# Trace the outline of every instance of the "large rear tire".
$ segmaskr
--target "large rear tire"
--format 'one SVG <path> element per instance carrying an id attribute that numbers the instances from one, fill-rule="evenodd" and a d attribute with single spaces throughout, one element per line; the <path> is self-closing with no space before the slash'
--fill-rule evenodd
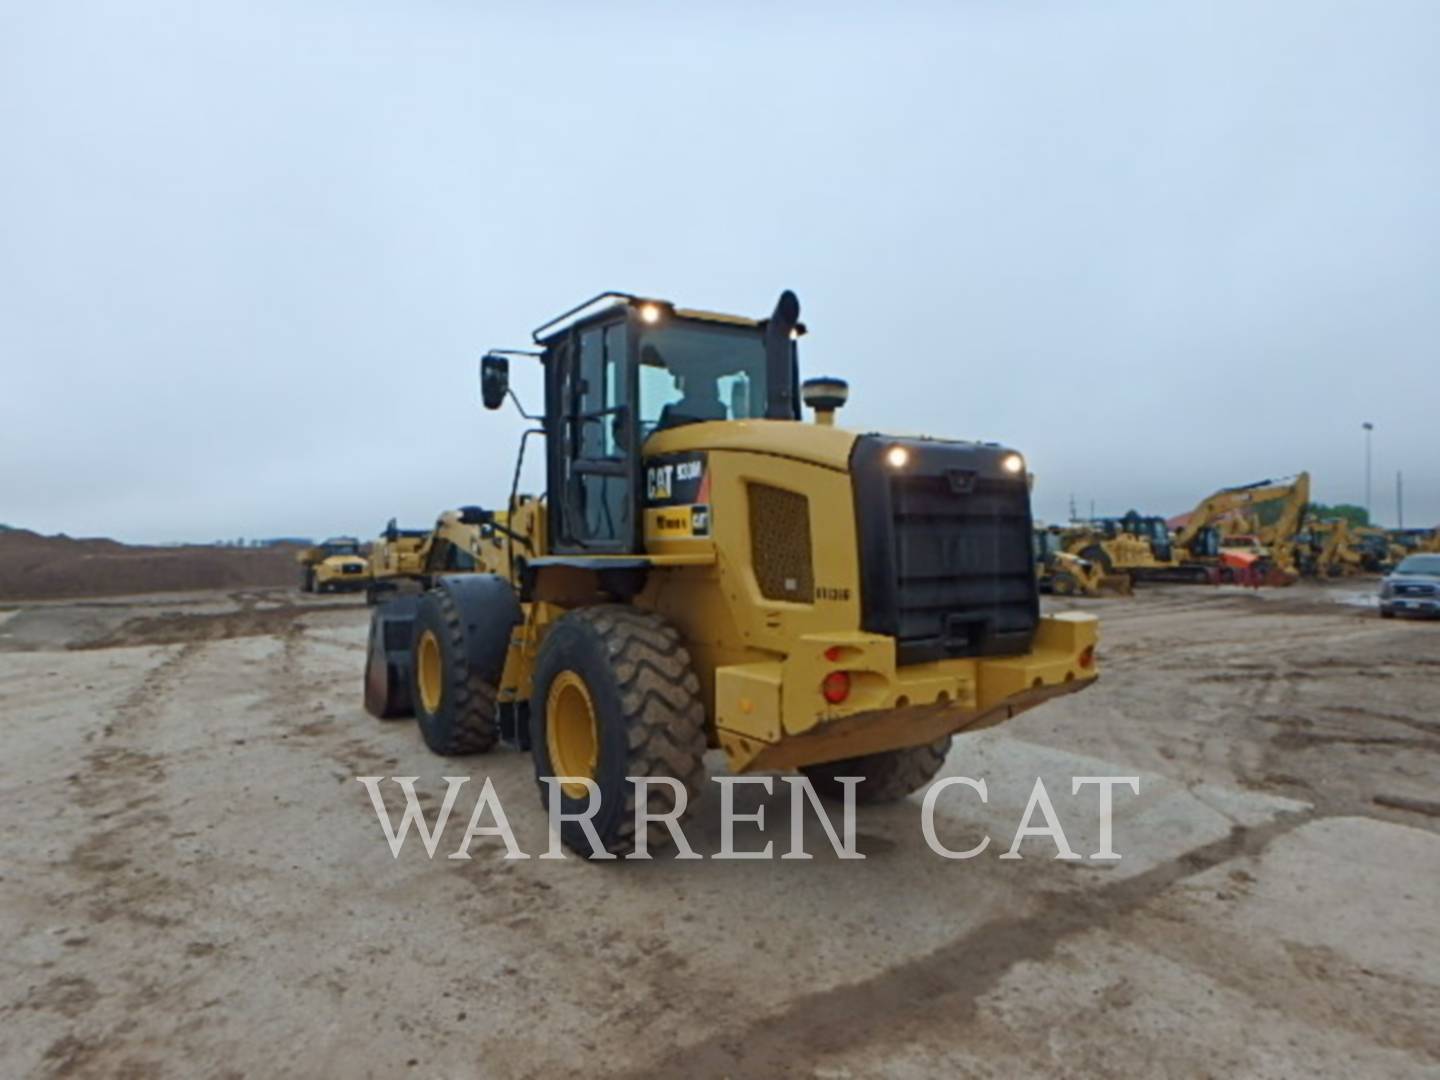
<path id="1" fill-rule="evenodd" d="M 598 788 L 600 804 L 592 822 L 602 850 L 616 856 L 635 850 L 635 787 L 627 777 L 672 778 L 684 786 L 688 816 L 706 778 L 703 758 L 707 745 L 699 682 L 679 632 L 662 617 L 619 605 L 603 605 L 569 612 L 548 630 L 537 657 L 531 700 L 532 754 L 542 803 L 548 806 L 549 786 L 544 779 L 560 776 L 588 777 Z M 563 822 L 560 832 L 564 846 L 587 858 L 599 854 L 577 822 Z M 657 814 L 673 812 L 677 797 L 669 784 L 648 784 L 648 811 Z M 561 785 L 561 808 L 568 814 L 582 813 L 589 804 L 588 792 L 582 784 Z M 672 841 L 667 827 L 656 823 L 647 832 L 647 849 L 662 848 Z"/>
<path id="2" fill-rule="evenodd" d="M 953 737 L 948 736 L 929 744 L 802 767 L 801 771 L 810 781 L 819 795 L 839 801 L 843 798 L 844 788 L 836 778 L 856 776 L 864 778 L 856 787 L 856 803 L 879 803 L 899 800 L 927 786 L 943 766 Z"/>
<path id="3" fill-rule="evenodd" d="M 453 598 L 443 589 L 433 589 L 419 599 L 411 641 L 411 702 L 423 738 L 430 750 L 445 757 L 488 752 L 493 747 L 499 736 L 495 686 L 470 668 L 465 636 L 465 623 Z"/>

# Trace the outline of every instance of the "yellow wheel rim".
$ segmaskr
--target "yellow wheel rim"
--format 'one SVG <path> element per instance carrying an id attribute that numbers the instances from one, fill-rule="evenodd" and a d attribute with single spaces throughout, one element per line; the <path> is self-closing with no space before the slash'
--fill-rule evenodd
<path id="1" fill-rule="evenodd" d="M 443 697 L 443 661 L 438 641 L 432 631 L 425 629 L 419 640 L 417 660 L 417 678 L 422 705 L 425 711 L 432 715 L 438 711 Z"/>
<path id="2" fill-rule="evenodd" d="M 556 776 L 595 778 L 598 755 L 598 730 L 592 698 L 582 678 L 572 671 L 563 671 L 552 681 L 546 698 L 546 737 L 550 760 Z M 562 783 L 562 792 L 573 798 L 585 798 L 588 792 L 584 785 L 576 783 Z"/>

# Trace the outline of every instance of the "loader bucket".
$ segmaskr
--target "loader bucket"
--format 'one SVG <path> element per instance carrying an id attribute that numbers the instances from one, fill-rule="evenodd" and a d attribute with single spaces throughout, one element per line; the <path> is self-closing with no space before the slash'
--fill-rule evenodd
<path id="1" fill-rule="evenodd" d="M 410 716 L 413 711 L 410 687 L 411 674 L 410 637 L 418 600 L 411 596 L 403 596 L 386 601 L 373 609 L 367 652 L 367 660 L 364 681 L 364 706 L 370 714 L 381 719 L 392 719 Z"/>

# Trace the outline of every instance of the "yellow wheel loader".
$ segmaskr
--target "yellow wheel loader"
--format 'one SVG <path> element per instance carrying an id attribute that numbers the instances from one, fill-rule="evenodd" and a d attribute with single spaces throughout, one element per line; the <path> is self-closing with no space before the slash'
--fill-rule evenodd
<path id="1" fill-rule="evenodd" d="M 359 541 L 352 537 L 334 537 L 302 550 L 296 557 L 301 566 L 301 592 L 318 593 L 366 589 L 370 580 L 369 562 L 362 554 Z"/>
<path id="2" fill-rule="evenodd" d="M 372 577 L 377 581 L 394 578 L 418 576 L 423 569 L 426 543 L 431 534 L 425 529 L 400 529 L 396 519 L 392 517 L 380 535 L 371 545 L 370 558 Z"/>
<path id="3" fill-rule="evenodd" d="M 1206 584 L 1218 580 L 1215 571 L 1176 547 L 1164 519 L 1156 516 L 1146 516 L 1132 510 L 1120 518 L 1099 519 L 1064 531 L 1064 546 L 1066 551 L 1095 565 L 1107 579 L 1122 575 L 1132 581 L 1162 581 Z"/>
<path id="4" fill-rule="evenodd" d="M 1064 551 L 1064 530 L 1054 526 L 1037 526 L 1034 531 L 1037 581 L 1041 592 L 1061 596 L 1086 596 L 1097 597 L 1105 594 L 1130 595 L 1134 589 L 1129 575 L 1124 573 L 1107 574 L 1099 564 Z"/>
<path id="5" fill-rule="evenodd" d="M 535 364 L 544 383 L 544 410 L 521 442 L 510 496 L 502 510 L 469 508 L 462 516 L 482 530 L 474 572 L 437 575 L 423 596 L 395 598 L 374 609 L 366 682 L 367 708 L 381 716 L 413 712 L 427 745 L 440 754 L 481 753 L 501 744 L 530 751 L 543 802 L 554 782 L 565 815 L 588 813 L 597 843 L 577 820 L 562 821 L 561 840 L 586 857 L 630 852 L 636 844 L 636 808 L 660 816 L 692 805 L 706 776 L 705 751 L 722 750 L 730 771 L 800 770 L 827 796 L 843 792 L 840 777 L 860 777 L 859 801 L 898 799 L 926 785 L 944 762 L 953 735 L 996 724 L 1049 699 L 1095 683 L 1098 621 L 1081 612 L 1041 617 L 1031 549 L 1031 511 L 1024 459 L 995 444 L 856 433 L 834 425 L 848 387 L 839 379 L 798 380 L 797 343 L 804 331 L 795 294 L 785 292 L 769 318 L 753 319 L 688 309 L 627 294 L 603 293 L 534 331 L 535 351 L 491 352 L 481 362 L 482 398 L 492 410 L 511 398 L 510 364 Z M 530 433 L 544 437 L 545 497 L 523 497 L 516 490 Z M 668 827 L 643 825 L 650 844 L 668 843 Z M 816 422 L 801 420 L 802 395 Z"/>
<path id="6" fill-rule="evenodd" d="M 495 535 L 495 525 L 481 524 L 475 508 L 442 511 L 431 530 L 400 530 L 393 519 L 372 547 L 372 566 L 374 581 L 366 599 L 373 604 L 399 591 L 422 592 L 431 588 L 435 579 L 443 574 L 483 572 L 499 565 L 494 544 L 486 541 Z M 485 515 L 503 525 L 506 514 Z"/>

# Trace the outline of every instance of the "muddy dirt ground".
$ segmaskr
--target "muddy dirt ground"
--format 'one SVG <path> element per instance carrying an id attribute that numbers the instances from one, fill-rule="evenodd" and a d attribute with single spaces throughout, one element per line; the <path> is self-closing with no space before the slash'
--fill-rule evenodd
<path id="1" fill-rule="evenodd" d="M 1380 620 L 1351 586 L 1254 594 L 1177 587 L 1148 590 L 1129 600 L 1073 602 L 1102 616 L 1104 677 L 1097 687 L 956 743 L 945 772 L 986 779 L 990 802 L 953 787 L 938 801 L 936 833 L 952 849 L 992 844 L 968 862 L 939 859 L 922 840 L 920 798 L 860 813 L 857 861 L 839 861 L 814 829 L 811 861 L 506 861 L 498 838 L 476 839 L 469 860 L 449 860 L 484 776 L 492 778 L 524 851 L 545 851 L 545 827 L 528 756 L 506 751 L 456 762 L 430 756 L 410 723 L 371 720 L 358 702 L 368 613 L 356 600 L 303 598 L 281 589 L 61 602 L 0 610 L 0 711 L 7 739 L 0 794 L 7 811 L 0 851 L 0 1076 L 820 1076 L 1440 1076 L 1440 624 Z M 1099 850 L 1095 790 L 1070 796 L 1072 775 L 1138 775 L 1140 795 L 1116 794 L 1115 863 L 1055 861 L 1049 840 L 1026 840 L 1019 860 L 1001 860 L 1040 775 L 1076 851 Z M 413 840 L 393 859 L 358 775 L 413 776 L 430 811 L 455 774 L 472 775 L 434 860 Z M 743 790 L 738 807 L 769 810 L 772 830 L 740 840 L 789 847 L 784 795 Z M 718 850 L 718 799 L 708 792 L 690 836 L 700 852 Z"/>

